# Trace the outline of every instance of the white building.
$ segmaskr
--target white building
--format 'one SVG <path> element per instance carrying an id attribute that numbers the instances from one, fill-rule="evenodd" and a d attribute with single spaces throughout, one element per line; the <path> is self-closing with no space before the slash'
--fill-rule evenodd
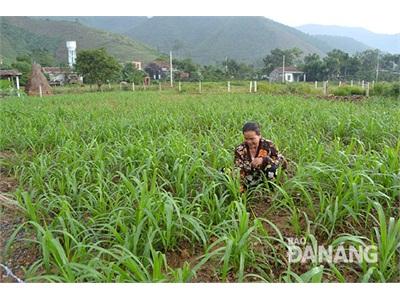
<path id="1" fill-rule="evenodd" d="M 272 82 L 284 82 L 282 77 L 284 74 L 285 78 L 285 82 L 297 82 L 302 81 L 305 77 L 305 73 L 299 70 L 295 67 L 292 67 L 288 66 L 283 69 L 283 67 L 279 67 L 274 69 L 270 74 L 268 79 Z"/>

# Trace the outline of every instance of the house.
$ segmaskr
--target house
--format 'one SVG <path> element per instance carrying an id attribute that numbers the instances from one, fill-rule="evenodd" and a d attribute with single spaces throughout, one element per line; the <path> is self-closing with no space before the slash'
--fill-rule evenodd
<path id="1" fill-rule="evenodd" d="M 177 77 L 181 80 L 188 80 L 190 77 L 190 73 L 182 71 L 178 71 L 180 72 L 177 72 Z"/>
<path id="2" fill-rule="evenodd" d="M 285 82 L 297 82 L 304 79 L 305 73 L 292 66 L 289 66 L 284 68 L 282 67 L 275 68 L 269 75 L 269 80 L 272 82 L 282 82 L 283 71 L 284 73 Z"/>
<path id="3" fill-rule="evenodd" d="M 63 85 L 69 83 L 82 83 L 82 78 L 79 77 L 76 72 L 70 71 L 72 70 L 68 68 L 54 67 L 42 67 L 42 72 L 48 77 L 50 86 L 51 85 Z"/>
<path id="4" fill-rule="evenodd" d="M 19 78 L 19 77 L 23 74 L 18 71 L 13 69 L 11 70 L 0 70 L 0 79 L 6 79 L 12 82 L 14 86 L 14 78 L 15 80 L 15 84 L 18 91 L 20 89 Z"/>
<path id="5" fill-rule="evenodd" d="M 42 67 L 42 72 L 48 77 L 50 86 L 51 85 L 62 85 L 66 83 L 67 79 L 67 72 L 69 72 L 70 71 L 66 68 L 54 67 Z"/>
<path id="6" fill-rule="evenodd" d="M 170 68 L 170 66 L 169 62 L 162 60 L 156 60 L 152 62 L 156 64 L 161 68 L 162 72 L 169 72 Z"/>
<path id="7" fill-rule="evenodd" d="M 145 68 L 145 72 L 153 79 L 159 79 L 167 77 L 170 70 L 170 66 L 168 62 L 160 60 L 155 60 L 147 65 Z"/>

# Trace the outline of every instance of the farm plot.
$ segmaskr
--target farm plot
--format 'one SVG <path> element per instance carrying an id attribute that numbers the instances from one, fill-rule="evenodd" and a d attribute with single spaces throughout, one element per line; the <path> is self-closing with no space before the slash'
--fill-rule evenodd
<path id="1" fill-rule="evenodd" d="M 24 99 L 10 98 L 0 102 L 0 172 L 2 189 L 0 194 L 1 262 L 27 282 L 235 282 L 250 281 L 273 282 L 400 282 L 399 259 L 400 227 L 399 207 L 400 197 L 400 103 L 396 100 L 376 98 L 354 103 L 307 99 L 296 96 L 274 96 L 250 94 L 191 95 L 149 92 L 136 93 L 112 92 Z M 290 161 L 289 171 L 280 175 L 273 190 L 266 184 L 251 193 L 240 194 L 237 174 L 233 169 L 233 148 L 242 141 L 241 126 L 250 119 L 260 123 L 263 136 L 272 140 Z M 289 239 L 300 240 L 316 250 L 318 246 L 376 247 L 377 260 L 372 262 L 323 262 L 308 260 L 303 263 L 288 261 Z"/>

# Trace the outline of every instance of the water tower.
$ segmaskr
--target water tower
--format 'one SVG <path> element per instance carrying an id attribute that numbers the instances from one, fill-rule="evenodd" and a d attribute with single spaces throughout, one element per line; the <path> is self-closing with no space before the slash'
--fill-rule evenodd
<path id="1" fill-rule="evenodd" d="M 74 63 L 75 65 L 76 57 L 76 41 L 68 41 L 67 40 L 66 45 L 68 52 L 68 63 L 70 68 L 73 68 Z"/>

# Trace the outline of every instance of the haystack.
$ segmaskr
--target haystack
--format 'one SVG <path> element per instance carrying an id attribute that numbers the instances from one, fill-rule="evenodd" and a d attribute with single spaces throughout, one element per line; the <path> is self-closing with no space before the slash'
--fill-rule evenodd
<path id="1" fill-rule="evenodd" d="M 32 71 L 27 83 L 25 87 L 25 91 L 27 95 L 34 96 L 39 96 L 40 94 L 40 88 L 43 96 L 48 95 L 52 95 L 52 90 L 49 84 L 47 79 L 44 75 L 41 70 L 41 66 L 38 64 L 33 64 L 32 67 Z"/>

